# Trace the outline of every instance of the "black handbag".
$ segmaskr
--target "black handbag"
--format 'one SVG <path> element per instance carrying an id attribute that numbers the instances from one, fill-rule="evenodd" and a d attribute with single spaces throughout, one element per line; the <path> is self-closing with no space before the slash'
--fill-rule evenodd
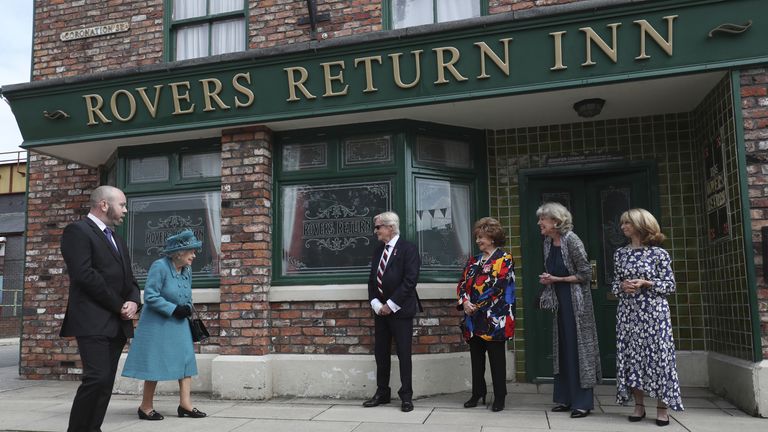
<path id="1" fill-rule="evenodd" d="M 192 316 L 188 317 L 188 320 L 191 332 L 193 342 L 201 342 L 207 339 L 210 335 L 202 320 L 197 313 L 193 305 L 191 306 L 192 312 Z"/>

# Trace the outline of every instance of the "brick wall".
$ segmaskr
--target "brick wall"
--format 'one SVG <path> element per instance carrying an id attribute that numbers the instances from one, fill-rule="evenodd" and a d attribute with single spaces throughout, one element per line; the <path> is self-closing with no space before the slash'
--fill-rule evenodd
<path id="1" fill-rule="evenodd" d="M 760 319 L 762 328 L 762 339 L 763 359 L 768 360 L 768 283 L 766 279 L 767 275 L 763 273 L 763 263 L 768 257 L 762 256 L 762 242 L 767 240 L 762 238 L 761 231 L 762 227 L 768 226 L 768 67 L 741 71 L 741 90 L 743 125 L 745 137 L 750 213 L 752 221 L 752 245 L 755 256 L 754 266 L 756 270 Z"/>
<path id="2" fill-rule="evenodd" d="M 65 272 L 65 265 L 60 252 L 60 237 L 66 225 L 85 216 L 88 211 L 89 192 L 98 185 L 98 171 L 30 152 L 28 168 L 27 234 L 22 325 L 20 375 L 29 379 L 49 378 L 76 378 L 71 373 L 78 373 L 80 365 L 76 342 L 72 339 L 60 338 L 58 334 L 65 311 L 69 282 Z"/>
<path id="3" fill-rule="evenodd" d="M 501 13 L 536 8 L 542 8 L 548 6 L 555 5 L 578 2 L 584 0 L 489 0 L 488 5 L 489 14 L 491 15 Z"/>
<path id="4" fill-rule="evenodd" d="M 271 333 L 274 352 L 296 354 L 374 354 L 374 316 L 368 301 L 340 301 L 338 302 L 284 302 L 271 304 Z M 455 309 L 453 300 L 427 300 L 422 302 L 425 311 L 417 316 L 414 327 L 413 354 L 459 352 L 464 351 L 468 348 L 461 335 L 458 325 L 461 314 Z"/>
<path id="5" fill-rule="evenodd" d="M 32 80 L 38 80 L 69 76 L 75 76 L 117 69 L 158 63 L 162 61 L 163 47 L 163 0 L 127 0 L 106 2 L 101 0 L 57 1 L 39 1 L 35 2 L 35 20 L 33 48 Z M 68 41 L 61 41 L 60 34 L 65 31 L 127 21 L 130 25 L 129 31 L 114 34 Z"/>

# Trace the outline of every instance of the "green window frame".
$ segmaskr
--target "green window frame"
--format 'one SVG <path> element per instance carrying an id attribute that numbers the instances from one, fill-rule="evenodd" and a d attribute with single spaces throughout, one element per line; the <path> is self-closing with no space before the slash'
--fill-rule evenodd
<path id="1" fill-rule="evenodd" d="M 196 16 L 191 18 L 175 19 L 174 6 L 174 2 L 180 0 L 164 0 L 165 9 L 164 20 L 165 37 L 164 40 L 165 61 L 172 61 L 178 60 L 177 51 L 178 48 L 176 38 L 179 31 L 185 29 L 195 26 L 207 25 L 207 54 L 189 58 L 197 58 L 211 56 L 213 45 L 213 33 L 212 29 L 214 25 L 222 23 L 226 21 L 243 19 L 243 37 L 244 43 L 242 47 L 226 52 L 235 52 L 247 50 L 248 46 L 248 32 L 249 28 L 248 13 L 248 0 L 242 0 L 242 8 L 219 13 L 212 13 L 211 4 L 219 0 L 198 0 L 205 2 L 206 12 L 204 15 Z"/>
<path id="2" fill-rule="evenodd" d="M 392 9 L 395 4 L 393 0 L 382 0 L 382 24 L 385 30 L 390 30 L 398 28 L 406 28 L 404 27 L 395 27 L 395 23 L 393 22 L 394 14 Z M 446 22 L 449 20 L 438 21 L 438 2 L 441 0 L 432 0 L 432 24 L 440 22 Z M 460 0 L 463 1 L 474 1 L 479 3 L 480 7 L 480 16 L 484 16 L 488 15 L 488 0 Z"/>
<path id="3" fill-rule="evenodd" d="M 367 283 L 372 249 L 378 243 L 372 229 L 374 215 L 391 209 L 400 216 L 401 237 L 417 244 L 422 256 L 421 282 L 455 282 L 469 254 L 475 252 L 474 240 L 471 236 L 472 223 L 481 215 L 487 215 L 488 207 L 484 136 L 482 131 L 406 120 L 283 132 L 275 135 L 273 243 L 273 285 L 303 285 Z M 461 231 L 444 222 L 453 217 L 452 212 L 461 213 Z M 447 249 L 436 245 L 436 241 L 446 243 L 453 255 L 434 253 L 437 249 Z M 453 157 L 452 143 L 464 146 L 460 158 Z M 462 206 L 453 208 L 444 202 L 452 198 Z M 419 197 L 431 197 L 429 204 Z M 446 143 L 446 151 L 441 151 L 441 143 Z M 427 142 L 427 152 L 420 143 Z"/>
<path id="4" fill-rule="evenodd" d="M 103 177 L 104 184 L 112 184 L 124 191 L 128 202 L 129 211 L 124 222 L 118 229 L 118 233 L 125 238 L 130 250 L 135 275 L 142 288 L 146 280 L 146 274 L 152 262 L 162 256 L 161 252 L 166 237 L 186 228 L 191 229 L 204 243 L 193 265 L 192 288 L 219 288 L 219 265 L 221 254 L 221 147 L 219 138 L 190 142 L 166 143 L 120 148 L 108 164 Z"/>

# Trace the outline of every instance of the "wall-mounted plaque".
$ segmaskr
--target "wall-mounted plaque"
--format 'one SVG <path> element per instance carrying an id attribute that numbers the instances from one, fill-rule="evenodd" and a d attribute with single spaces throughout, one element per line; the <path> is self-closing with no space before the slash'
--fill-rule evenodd
<path id="1" fill-rule="evenodd" d="M 707 234 L 710 241 L 714 242 L 731 237 L 730 229 L 726 177 L 724 170 L 724 149 L 722 143 L 722 132 L 704 147 L 705 181 L 705 198 Z"/>
<path id="2" fill-rule="evenodd" d="M 373 219 L 375 215 L 391 209 L 392 186 L 389 180 L 361 183 L 345 183 L 322 185 L 294 185 L 281 187 L 281 196 L 284 201 L 282 220 L 282 275 L 292 275 L 360 271 L 368 271 L 373 250 L 378 241 L 373 231 Z"/>
<path id="3" fill-rule="evenodd" d="M 130 22 L 121 22 L 119 23 L 107 24 L 84 28 L 69 30 L 65 31 L 60 34 L 60 41 L 68 41 L 92 37 L 102 36 L 117 33 L 128 31 L 130 28 Z"/>

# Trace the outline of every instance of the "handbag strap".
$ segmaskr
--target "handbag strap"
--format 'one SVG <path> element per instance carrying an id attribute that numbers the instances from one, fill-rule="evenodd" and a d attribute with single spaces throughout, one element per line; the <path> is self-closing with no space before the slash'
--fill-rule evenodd
<path id="1" fill-rule="evenodd" d="M 192 312 L 191 318 L 199 318 L 199 315 L 195 308 L 194 303 L 190 303 L 190 307 Z"/>

